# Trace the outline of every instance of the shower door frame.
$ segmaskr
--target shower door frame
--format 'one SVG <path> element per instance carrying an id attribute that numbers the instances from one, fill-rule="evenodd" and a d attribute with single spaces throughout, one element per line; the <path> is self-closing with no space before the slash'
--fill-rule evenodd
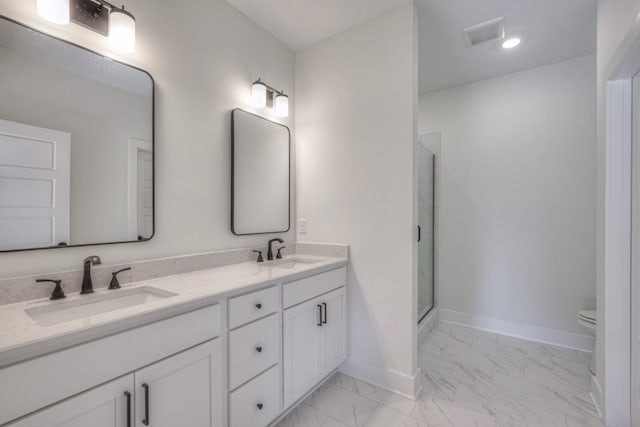
<path id="1" fill-rule="evenodd" d="M 432 208 L 431 226 L 432 232 L 432 240 L 431 244 L 432 248 L 431 256 L 432 260 L 432 269 L 431 273 L 432 279 L 432 285 L 431 289 L 432 299 L 431 307 L 423 314 L 418 310 L 418 325 L 432 312 L 436 305 L 435 295 L 436 277 L 436 258 L 435 254 L 436 244 L 436 169 L 436 154 L 418 142 L 419 149 L 423 149 L 432 155 L 432 199 L 433 197 Z M 418 223 L 418 244 L 421 240 L 421 227 Z M 420 282 L 418 273 L 418 303 L 419 305 Z M 420 268 L 420 259 L 418 259 L 418 271 Z M 418 186 L 418 192 L 420 191 L 419 184 Z"/>

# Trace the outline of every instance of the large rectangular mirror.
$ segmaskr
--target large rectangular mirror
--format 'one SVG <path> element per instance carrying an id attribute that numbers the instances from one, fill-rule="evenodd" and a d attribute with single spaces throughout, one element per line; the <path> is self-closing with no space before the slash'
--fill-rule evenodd
<path id="1" fill-rule="evenodd" d="M 0 251 L 6 251 L 149 240 L 154 232 L 154 172 L 153 157 L 154 83 L 148 73 L 36 31 L 0 16 Z"/>
<path id="2" fill-rule="evenodd" d="M 290 133 L 288 127 L 236 108 L 232 113 L 232 197 L 231 228 L 233 233 L 237 235 L 259 234 L 285 232 L 290 229 Z"/>

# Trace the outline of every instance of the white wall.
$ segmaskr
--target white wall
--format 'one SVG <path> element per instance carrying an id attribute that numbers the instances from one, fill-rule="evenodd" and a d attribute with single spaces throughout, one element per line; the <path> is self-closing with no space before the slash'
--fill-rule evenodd
<path id="1" fill-rule="evenodd" d="M 606 97 L 605 95 L 606 71 L 616 53 L 621 47 L 633 24 L 637 22 L 640 11 L 640 0 L 598 0 L 597 61 L 597 91 L 598 95 L 597 108 L 598 112 L 597 117 L 597 196 L 597 301 L 597 314 L 598 318 L 596 347 L 597 359 L 596 373 L 598 386 L 604 394 L 606 381 L 605 360 L 606 356 L 604 336 L 605 326 L 605 275 L 605 252 L 604 248 L 605 228 L 605 126 Z M 602 396 L 597 396 L 599 390 L 594 390 L 601 409 L 604 410 Z"/>
<path id="2" fill-rule="evenodd" d="M 416 140 L 415 118 L 417 98 L 417 55 L 415 9 L 409 4 L 298 52 L 296 58 L 297 217 L 307 219 L 308 233 L 298 236 L 299 241 L 308 242 L 346 243 L 350 245 L 351 266 L 349 270 L 349 359 L 343 369 L 365 379 L 411 395 L 416 364 L 416 332 L 415 221 L 413 147 Z"/>
<path id="3" fill-rule="evenodd" d="M 156 86 L 156 235 L 150 242 L 111 246 L 60 249 L 0 255 L 0 277 L 47 272 L 80 267 L 83 257 L 93 254 L 101 255 L 104 264 L 132 262 L 136 260 L 191 253 L 264 245 L 266 236 L 235 237 L 230 230 L 230 111 L 237 107 L 247 108 L 251 82 L 259 77 L 276 87 L 284 89 L 294 103 L 294 53 L 223 0 L 192 0 L 186 3 L 169 0 L 128 0 L 125 5 L 137 18 L 137 51 L 130 55 L 118 55 L 111 51 L 105 38 L 74 24 L 61 28 L 40 19 L 35 12 L 35 1 L 0 0 L 0 14 L 146 70 L 154 77 Z M 286 241 L 294 240 L 294 232 L 281 234 Z M 282 123 L 291 127 L 295 119 L 292 115 Z"/>
<path id="4" fill-rule="evenodd" d="M 439 265 L 438 302 L 441 309 L 523 326 L 521 332 L 533 338 L 545 339 L 546 329 L 582 334 L 586 333 L 576 322 L 577 311 L 595 307 L 595 209 L 596 205 L 595 142 L 596 129 L 595 56 L 587 56 L 498 78 L 425 94 L 420 97 L 420 132 L 442 131 L 439 233 Z M 532 335 L 529 327 L 542 328 Z"/>

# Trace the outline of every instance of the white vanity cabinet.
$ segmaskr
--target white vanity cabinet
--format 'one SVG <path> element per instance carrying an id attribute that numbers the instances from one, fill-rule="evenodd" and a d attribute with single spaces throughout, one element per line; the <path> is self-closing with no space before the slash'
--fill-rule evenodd
<path id="1" fill-rule="evenodd" d="M 346 308 L 346 288 L 343 287 L 321 297 L 323 308 L 323 324 L 320 329 L 320 347 L 319 370 L 320 376 L 324 377 L 337 368 L 346 359 L 347 353 Z"/>
<path id="2" fill-rule="evenodd" d="M 220 339 L 198 346 L 135 372 L 135 421 L 132 425 L 139 427 L 151 426 L 156 427 L 174 427 L 179 426 L 202 427 L 217 427 L 221 418 L 221 397 L 220 389 L 222 382 Z"/>
<path id="3" fill-rule="evenodd" d="M 76 419 L 83 417 L 100 418 L 100 422 L 81 424 L 85 426 L 120 426 L 127 417 L 117 417 L 111 412 L 105 417 L 99 416 L 111 404 L 119 414 L 126 403 L 124 391 L 129 392 L 132 400 L 132 417 L 130 426 L 141 426 L 144 412 L 144 383 L 150 385 L 149 402 L 152 417 L 157 413 L 153 427 L 184 425 L 207 427 L 222 425 L 222 390 L 224 386 L 220 339 L 222 324 L 220 304 L 216 304 L 66 349 L 0 369 L 0 425 L 28 414 L 32 414 L 14 424 L 21 427 L 76 426 Z M 102 384 L 120 384 L 120 378 L 133 377 L 127 390 L 119 390 L 111 396 Z M 161 419 L 173 420 L 173 416 L 197 420 L 186 424 L 176 423 L 162 424 Z M 50 410 L 61 420 L 54 424 L 45 414 Z M 70 403 L 76 399 L 88 404 Z"/>
<path id="4" fill-rule="evenodd" d="M 17 422 L 9 424 L 7 427 L 130 427 L 133 420 L 133 411 L 129 405 L 133 405 L 133 388 L 134 384 L 133 373 L 78 395 L 34 414 Z M 127 421 L 127 415 L 131 416 L 131 421 Z"/>
<path id="5" fill-rule="evenodd" d="M 236 328 L 229 331 L 228 355 L 229 393 L 229 427 L 265 427 L 282 412 L 281 359 L 281 308 L 279 286 L 267 288 L 229 299 L 229 327 Z"/>
<path id="6" fill-rule="evenodd" d="M 274 282 L 270 281 L 263 286 L 211 300 L 212 304 L 154 322 L 135 327 L 0 368 L 0 426 L 12 427 L 266 427 L 315 387 L 346 359 L 346 267 L 337 267 L 332 270 L 307 275 L 295 274 L 300 280 Z"/>
<path id="7" fill-rule="evenodd" d="M 283 337 L 284 347 L 283 356 L 284 378 L 284 406 L 288 407 L 302 397 L 325 377 L 339 366 L 346 359 L 346 278 L 345 269 L 341 268 L 327 273 L 284 285 L 284 301 L 290 305 L 285 308 L 283 316 Z"/>
<path id="8" fill-rule="evenodd" d="M 213 340 L 171 357 L 118 379 L 79 394 L 9 425 L 9 427 L 150 427 L 164 427 L 188 426 L 193 427 L 217 427 L 221 415 L 219 390 L 221 382 L 221 357 L 220 340 Z"/>

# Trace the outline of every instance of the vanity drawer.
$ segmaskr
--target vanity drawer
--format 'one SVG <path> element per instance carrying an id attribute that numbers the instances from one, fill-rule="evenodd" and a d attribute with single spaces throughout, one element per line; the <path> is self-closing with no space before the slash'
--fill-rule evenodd
<path id="1" fill-rule="evenodd" d="M 281 397 L 280 367 L 276 366 L 230 394 L 229 404 L 230 412 L 230 427 L 266 427 L 280 413 L 282 408 Z"/>
<path id="2" fill-rule="evenodd" d="M 232 329 L 241 325 L 273 313 L 278 310 L 278 288 L 274 286 L 259 291 L 229 299 L 229 328 Z"/>
<path id="3" fill-rule="evenodd" d="M 279 337 L 280 323 L 280 315 L 274 314 L 266 318 L 230 332 L 229 345 L 229 387 L 233 389 L 278 362 L 280 345 Z"/>
<path id="4" fill-rule="evenodd" d="M 285 309 L 321 295 L 338 288 L 346 285 L 346 266 L 341 268 L 289 283 L 283 285 L 283 305 Z"/>

